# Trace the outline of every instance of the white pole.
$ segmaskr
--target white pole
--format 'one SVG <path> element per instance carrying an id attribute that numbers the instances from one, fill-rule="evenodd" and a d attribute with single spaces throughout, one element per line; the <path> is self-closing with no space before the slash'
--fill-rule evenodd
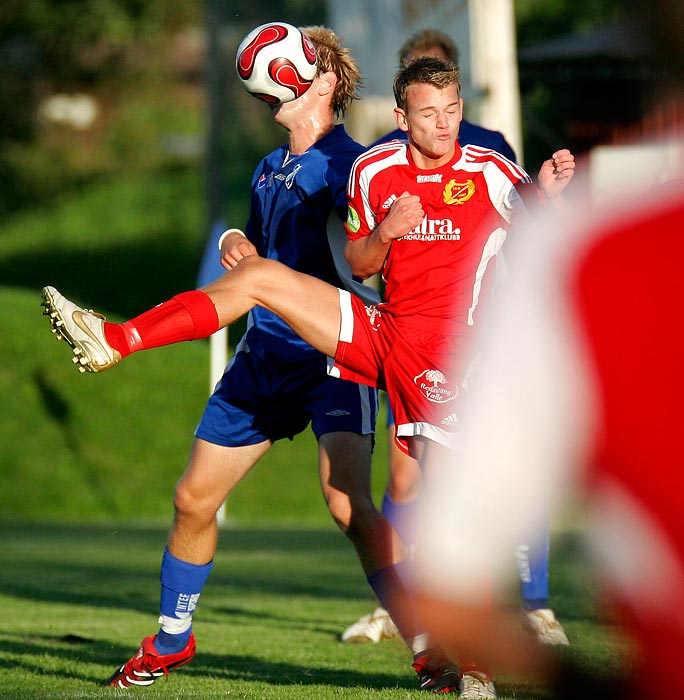
<path id="1" fill-rule="evenodd" d="M 471 68 L 472 87 L 483 97 L 478 103 L 478 120 L 483 126 L 501 131 L 506 137 L 516 153 L 519 162 L 524 163 L 523 154 L 522 135 L 514 8 L 513 0 L 470 0 Z"/>

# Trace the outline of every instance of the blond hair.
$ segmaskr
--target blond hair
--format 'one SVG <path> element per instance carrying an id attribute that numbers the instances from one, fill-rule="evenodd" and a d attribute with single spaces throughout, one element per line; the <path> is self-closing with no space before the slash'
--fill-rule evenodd
<path id="1" fill-rule="evenodd" d="M 362 82 L 360 71 L 348 48 L 343 47 L 339 38 L 331 29 L 319 26 L 301 28 L 302 32 L 311 38 L 316 48 L 317 60 L 317 75 L 331 71 L 337 76 L 338 80 L 334 91 L 331 105 L 336 117 L 344 116 L 352 101 L 359 98 L 358 92 Z"/>

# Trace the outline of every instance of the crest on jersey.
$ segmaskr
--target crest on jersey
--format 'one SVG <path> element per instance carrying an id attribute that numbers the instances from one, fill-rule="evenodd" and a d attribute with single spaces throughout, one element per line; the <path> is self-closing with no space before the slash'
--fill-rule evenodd
<path id="1" fill-rule="evenodd" d="M 427 369 L 414 378 L 414 382 L 420 391 L 430 402 L 437 403 L 444 403 L 452 400 L 456 398 L 458 394 L 458 387 L 450 388 L 448 379 L 444 373 L 436 369 Z"/>
<path id="2" fill-rule="evenodd" d="M 461 205 L 468 201 L 475 193 L 475 183 L 471 178 L 464 183 L 458 183 L 452 179 L 446 184 L 443 192 L 444 202 L 447 204 Z"/>
<path id="3" fill-rule="evenodd" d="M 353 207 L 349 206 L 348 208 L 347 225 L 348 229 L 353 233 L 359 232 L 360 227 L 360 219 L 358 214 Z"/>

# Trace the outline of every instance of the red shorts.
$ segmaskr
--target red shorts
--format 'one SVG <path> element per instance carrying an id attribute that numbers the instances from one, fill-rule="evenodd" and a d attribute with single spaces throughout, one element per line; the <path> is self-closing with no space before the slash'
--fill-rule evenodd
<path id="1" fill-rule="evenodd" d="M 365 306 L 361 300 L 345 291 L 340 290 L 341 327 L 335 358 L 329 361 L 328 374 L 386 390 L 395 421 L 397 441 L 404 451 L 411 452 L 411 437 L 422 436 L 450 447 L 455 447 L 455 438 L 459 425 L 459 413 L 464 391 L 463 384 L 472 363 L 470 351 L 472 328 L 465 328 L 445 333 L 443 323 L 439 320 L 416 317 L 396 317 L 382 306 Z"/>

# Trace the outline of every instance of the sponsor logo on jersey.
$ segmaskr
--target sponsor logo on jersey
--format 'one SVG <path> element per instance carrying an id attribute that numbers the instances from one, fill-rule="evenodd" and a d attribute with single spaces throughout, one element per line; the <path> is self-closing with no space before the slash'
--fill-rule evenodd
<path id="1" fill-rule="evenodd" d="M 343 409 L 335 409 L 331 411 L 330 411 L 325 414 L 326 415 L 334 417 L 338 417 L 352 415 L 347 411 Z"/>
<path id="2" fill-rule="evenodd" d="M 415 240 L 417 241 L 460 240 L 461 229 L 454 226 L 451 219 L 429 219 L 425 216 L 420 225 L 403 237 L 403 240 Z"/>
<path id="3" fill-rule="evenodd" d="M 416 179 L 417 183 L 441 183 L 443 175 L 440 173 L 436 174 L 426 175 L 418 175 Z"/>
<path id="4" fill-rule="evenodd" d="M 266 175 L 262 173 L 258 180 L 257 184 L 257 188 L 259 188 L 259 189 L 264 187 L 266 183 Z"/>
<path id="5" fill-rule="evenodd" d="M 414 382 L 420 391 L 430 402 L 437 403 L 444 403 L 455 399 L 458 394 L 458 387 L 450 388 L 448 379 L 444 373 L 436 369 L 427 369 L 420 374 L 414 377 Z"/>
<path id="6" fill-rule="evenodd" d="M 452 179 L 446 184 L 443 192 L 444 202 L 447 204 L 461 205 L 468 201 L 475 193 L 475 183 L 471 178 L 464 183 L 458 183 Z"/>
<path id="7" fill-rule="evenodd" d="M 383 210 L 384 209 L 389 209 L 397 198 L 396 194 L 392 194 L 382 205 Z"/>
<path id="8" fill-rule="evenodd" d="M 459 422 L 457 417 L 455 413 L 452 413 L 444 418 L 441 422 L 442 425 L 449 426 L 453 427 L 458 426 Z"/>
<path id="9" fill-rule="evenodd" d="M 381 313 L 376 306 L 369 305 L 365 307 L 366 312 L 368 316 L 370 325 L 374 331 L 378 331 L 380 326 L 381 317 Z"/>
<path id="10" fill-rule="evenodd" d="M 359 231 L 361 225 L 359 215 L 351 205 L 348 206 L 347 227 L 353 234 Z"/>
<path id="11" fill-rule="evenodd" d="M 285 185 L 288 190 L 292 187 L 296 173 L 300 170 L 302 166 L 301 164 L 297 164 L 293 169 L 287 176 L 285 179 Z"/>

